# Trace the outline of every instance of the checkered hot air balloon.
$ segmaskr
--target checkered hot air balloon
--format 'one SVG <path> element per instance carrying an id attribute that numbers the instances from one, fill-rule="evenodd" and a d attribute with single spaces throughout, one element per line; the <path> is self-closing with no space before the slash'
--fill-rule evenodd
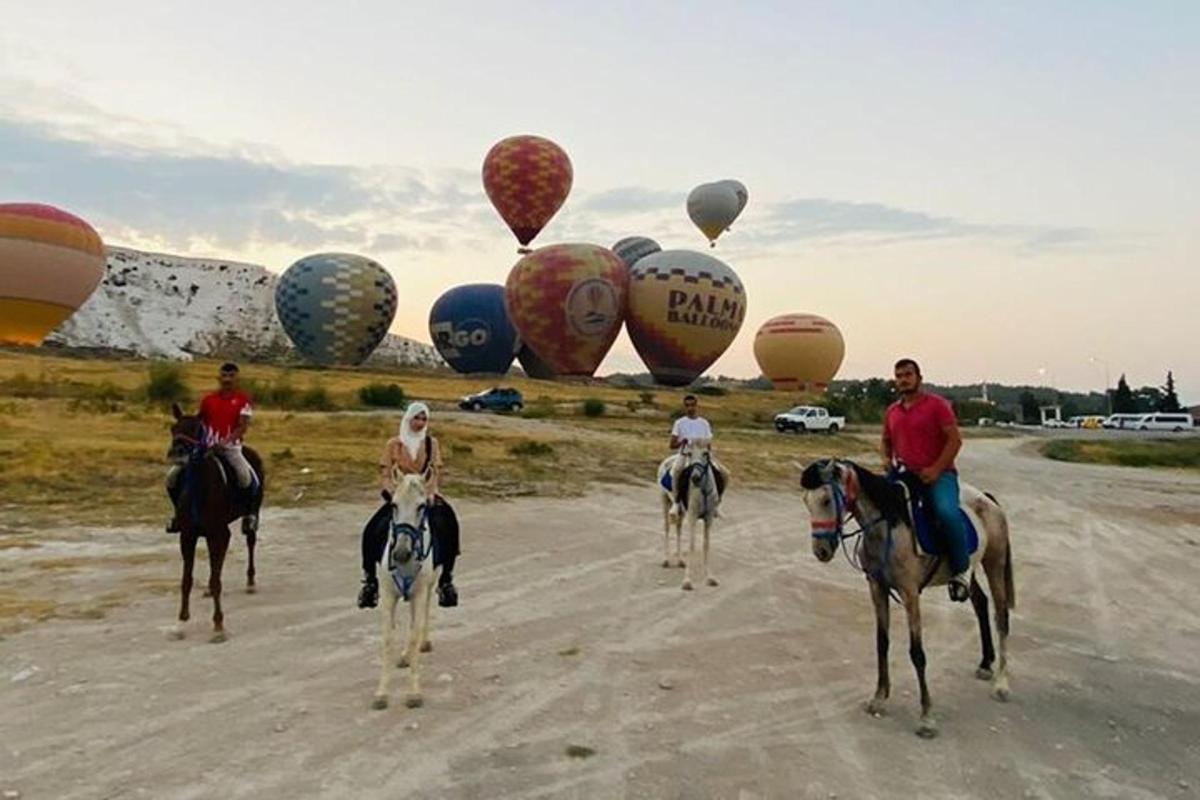
<path id="1" fill-rule="evenodd" d="M 523 258 L 512 268 L 506 283 L 506 303 L 510 318 L 524 343 L 530 347 L 549 370 L 559 376 L 591 376 L 614 343 L 624 317 L 629 269 L 610 249 L 590 244 L 559 244 L 538 249 Z"/>
<path id="2" fill-rule="evenodd" d="M 775 317 L 765 322 L 757 332 L 754 344 L 754 355 L 763 373 L 777 389 L 793 391 L 824 391 L 837 373 L 844 358 L 845 346 L 841 332 L 831 321 L 814 314 L 793 313 Z"/>
<path id="3" fill-rule="evenodd" d="M 482 174 L 485 191 L 497 211 L 524 248 L 533 240 L 562 206 L 572 186 L 573 172 L 571 163 L 565 151 L 552 141 L 534 135 L 520 135 L 507 138 L 494 145 L 485 157 Z"/>
<path id="4" fill-rule="evenodd" d="M 658 383 L 670 386 L 689 385 L 721 356 L 737 336 L 746 314 L 746 291 L 736 273 L 725 263 L 708 255 L 688 250 L 669 250 L 650 255 L 637 261 L 630 270 L 630 287 L 626 326 L 635 348 Z"/>
<path id="5" fill-rule="evenodd" d="M 0 204 L 0 342 L 27 345 L 37 345 L 87 300 L 105 276 L 105 252 L 100 236 L 88 223 L 71 214 L 51 206 L 38 204 Z"/>
<path id="6" fill-rule="evenodd" d="M 276 287 L 275 300 L 277 315 L 285 331 L 296 347 L 309 360 L 320 365 L 357 365 L 367 359 L 386 335 L 397 309 L 397 289 L 391 276 L 380 264 L 363 256 L 340 253 L 324 253 L 308 256 L 296 262 L 284 273 Z"/>

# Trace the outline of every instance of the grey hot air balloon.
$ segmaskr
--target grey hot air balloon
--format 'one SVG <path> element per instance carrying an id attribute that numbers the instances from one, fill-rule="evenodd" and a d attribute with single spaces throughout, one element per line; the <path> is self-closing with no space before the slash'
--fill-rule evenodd
<path id="1" fill-rule="evenodd" d="M 707 237 L 711 246 L 715 246 L 716 239 L 729 227 L 739 214 L 741 206 L 737 192 L 728 182 L 702 183 L 691 191 L 687 199 L 687 211 L 691 220 Z"/>
<path id="2" fill-rule="evenodd" d="M 640 236 L 632 236 L 621 239 L 612 246 L 613 251 L 630 269 L 640 259 L 661 251 L 660 245 L 651 238 Z"/>

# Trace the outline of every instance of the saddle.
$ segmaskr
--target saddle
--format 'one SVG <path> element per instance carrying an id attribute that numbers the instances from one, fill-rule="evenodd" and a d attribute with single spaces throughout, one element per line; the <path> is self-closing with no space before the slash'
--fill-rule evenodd
<path id="1" fill-rule="evenodd" d="M 945 537 L 942 526 L 930 500 L 928 488 L 915 473 L 904 471 L 890 473 L 888 478 L 903 494 L 911 528 L 914 532 L 914 542 L 919 554 L 933 556 L 942 556 L 946 554 Z M 969 515 L 960 507 L 958 511 L 962 518 L 967 532 L 967 552 L 972 554 L 978 549 L 979 543 L 978 533 Z"/>

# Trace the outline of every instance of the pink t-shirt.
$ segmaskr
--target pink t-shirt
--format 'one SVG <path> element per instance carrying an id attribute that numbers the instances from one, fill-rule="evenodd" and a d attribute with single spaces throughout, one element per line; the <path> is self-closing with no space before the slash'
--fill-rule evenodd
<path id="1" fill-rule="evenodd" d="M 944 398 L 936 394 L 922 393 L 911 406 L 905 408 L 902 401 L 895 402 L 886 410 L 885 429 L 892 444 L 892 452 L 908 470 L 919 471 L 934 464 L 947 444 L 947 436 L 943 428 L 956 424 L 956 418 L 951 404 Z M 947 469 L 955 470 L 953 462 Z"/>

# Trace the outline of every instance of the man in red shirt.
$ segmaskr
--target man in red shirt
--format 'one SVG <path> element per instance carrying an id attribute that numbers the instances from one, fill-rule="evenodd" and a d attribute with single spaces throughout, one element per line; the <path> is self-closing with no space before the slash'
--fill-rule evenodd
<path id="1" fill-rule="evenodd" d="M 205 426 L 205 445 L 218 451 L 223 459 L 234 471 L 238 487 L 244 490 L 254 488 L 254 495 L 242 523 L 243 533 L 256 532 L 258 524 L 258 504 L 261 499 L 259 480 L 242 451 L 243 440 L 252 418 L 251 398 L 238 388 L 239 368 L 235 363 L 227 362 L 221 366 L 218 378 L 220 388 L 202 399 L 198 415 Z M 174 467 L 168 476 L 168 489 L 172 495 L 180 467 Z M 167 532 L 178 532 L 178 520 L 173 518 Z"/>
<path id="2" fill-rule="evenodd" d="M 883 430 L 881 448 L 886 471 L 900 465 L 918 475 L 928 488 L 930 500 L 946 539 L 946 546 L 952 577 L 948 587 L 952 601 L 963 602 L 969 597 L 970 566 L 967 548 L 967 531 L 960 512 L 959 486 L 955 458 L 963 445 L 953 407 L 944 397 L 922 390 L 922 373 L 916 361 L 905 357 L 896 363 L 894 369 L 895 384 L 900 398 L 887 409 Z"/>

